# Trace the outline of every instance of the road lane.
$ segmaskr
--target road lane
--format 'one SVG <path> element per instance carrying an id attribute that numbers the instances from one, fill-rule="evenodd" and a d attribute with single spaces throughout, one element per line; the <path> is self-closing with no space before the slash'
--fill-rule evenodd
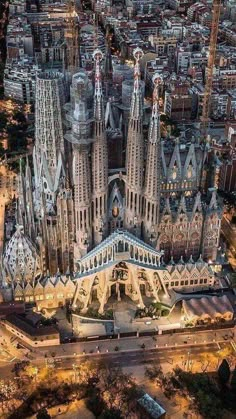
<path id="1" fill-rule="evenodd" d="M 64 355 L 60 357 L 50 358 L 38 358 L 32 361 L 33 365 L 42 366 L 47 364 L 45 363 L 53 363 L 56 367 L 65 368 L 71 368 L 72 364 L 78 363 L 80 364 L 87 361 L 98 363 L 103 362 L 107 362 L 111 365 L 124 367 L 129 366 L 142 365 L 152 363 L 157 361 L 161 363 L 166 362 L 170 363 L 173 358 L 179 358 L 180 361 L 190 353 L 192 358 L 197 358 L 203 353 L 209 353 L 213 354 L 218 352 L 219 348 L 215 342 L 207 343 L 203 345 L 189 345 L 186 349 L 185 347 L 179 348 L 146 349 L 140 349 L 132 351 L 122 351 L 115 353 L 98 353 L 83 355 L 76 355 L 70 356 Z"/>

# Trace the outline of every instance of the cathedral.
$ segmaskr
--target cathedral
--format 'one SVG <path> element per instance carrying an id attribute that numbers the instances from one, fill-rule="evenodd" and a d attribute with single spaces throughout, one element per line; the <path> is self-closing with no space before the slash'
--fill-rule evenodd
<path id="1" fill-rule="evenodd" d="M 68 89 L 68 78 L 60 72 L 41 73 L 36 79 L 35 141 L 32 172 L 28 161 L 19 176 L 16 231 L 5 247 L 3 259 L 4 274 L 3 285 L 11 288 L 13 299 L 35 302 L 39 308 L 63 305 L 68 300 L 75 305 L 79 303 L 85 312 L 92 300 L 99 300 L 101 314 L 110 296 L 115 294 L 119 300 L 122 292 L 144 307 L 143 294 L 159 302 L 162 295 L 168 296 L 168 289 L 214 284 L 214 276 L 208 263 L 216 261 L 220 234 L 222 206 L 218 200 L 216 188 L 208 183 L 207 147 L 194 139 L 189 142 L 183 137 L 166 139 L 161 138 L 161 122 L 159 105 L 163 82 L 162 75 L 158 73 L 153 76 L 153 95 L 151 108 L 145 105 L 140 65 L 144 53 L 137 47 L 134 52 L 133 78 L 129 110 L 113 91 L 112 66 L 107 52 L 105 60 L 100 50 L 94 50 L 94 72 L 90 74 L 81 69 L 72 75 Z"/>

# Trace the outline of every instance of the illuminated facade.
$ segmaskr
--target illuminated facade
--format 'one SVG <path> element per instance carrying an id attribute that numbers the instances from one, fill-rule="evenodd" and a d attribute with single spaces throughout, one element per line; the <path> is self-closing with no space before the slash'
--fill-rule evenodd
<path id="1" fill-rule="evenodd" d="M 73 75 L 70 90 L 70 102 L 64 105 L 63 75 L 56 73 L 38 75 L 36 85 L 36 138 L 34 152 L 34 180 L 32 184 L 29 166 L 20 176 L 18 223 L 23 225 L 23 232 L 13 235 L 16 250 L 11 254 L 11 240 L 7 245 L 3 262 L 5 270 L 11 278 L 14 298 L 35 301 L 38 307 L 63 305 L 68 300 L 80 305 L 85 312 L 92 300 L 98 300 L 102 313 L 110 296 L 126 294 L 140 306 L 144 306 L 143 295 L 159 301 L 164 293 L 169 298 L 168 289 L 187 287 L 210 286 L 214 284 L 214 278 L 206 263 L 217 259 L 222 211 L 215 188 L 210 188 L 205 195 L 200 191 L 207 178 L 206 151 L 198 142 L 188 142 L 181 137 L 175 140 L 162 141 L 160 132 L 159 93 L 162 82 L 162 75 L 156 74 L 153 78 L 153 100 L 148 133 L 145 138 L 143 96 L 141 86 L 140 60 L 143 54 L 138 47 L 134 52 L 134 81 L 127 135 L 122 120 L 122 108 L 110 101 L 106 105 L 103 93 L 102 71 L 103 55 L 99 49 L 94 51 L 94 86 L 84 70 Z M 119 133 L 116 141 L 123 141 L 121 151 L 125 153 L 125 167 L 109 168 L 109 143 L 107 137 Z M 23 241 L 17 235 L 25 233 L 26 266 L 27 276 L 22 279 L 19 245 Z M 36 278 L 36 266 L 39 267 L 40 276 Z"/>

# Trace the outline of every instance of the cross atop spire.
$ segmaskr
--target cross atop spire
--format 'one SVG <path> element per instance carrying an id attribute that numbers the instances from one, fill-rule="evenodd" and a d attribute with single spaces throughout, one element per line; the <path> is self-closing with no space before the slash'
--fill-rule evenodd
<path id="1" fill-rule="evenodd" d="M 157 73 L 153 76 L 152 80 L 154 85 L 153 96 L 153 101 L 152 114 L 150 124 L 149 137 L 149 141 L 154 144 L 160 139 L 160 124 L 159 103 L 159 88 L 163 81 L 163 79 L 161 75 Z"/>
<path id="2" fill-rule="evenodd" d="M 101 62 L 103 58 L 103 54 L 101 50 L 97 49 L 93 52 L 93 56 L 95 63 L 95 81 L 94 102 L 94 117 L 96 122 L 98 122 L 103 121 L 104 117 L 103 95 L 102 88 L 101 66 Z"/>
<path id="3" fill-rule="evenodd" d="M 134 86 L 132 98 L 131 103 L 130 117 L 134 119 L 139 119 L 141 118 L 143 113 L 142 104 L 142 94 L 140 82 L 140 75 L 141 77 L 140 68 L 140 60 L 143 56 L 143 52 L 140 48 L 136 48 L 133 53 L 134 59 L 135 57 L 134 76 Z"/>

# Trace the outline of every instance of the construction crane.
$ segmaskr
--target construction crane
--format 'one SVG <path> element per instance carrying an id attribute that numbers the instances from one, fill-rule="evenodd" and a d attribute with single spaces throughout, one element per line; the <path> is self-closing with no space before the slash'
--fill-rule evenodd
<path id="1" fill-rule="evenodd" d="M 217 43 L 217 39 L 219 26 L 219 21 L 221 5 L 221 0 L 213 0 L 212 11 L 212 19 L 210 39 L 208 60 L 206 72 L 206 79 L 202 113 L 201 122 L 201 134 L 204 146 L 201 164 L 199 183 L 199 190 L 202 191 L 206 190 L 208 186 L 212 184 L 212 179 L 209 179 L 209 170 L 207 174 L 206 166 L 211 163 L 208 156 L 209 148 L 208 134 L 209 118 L 211 101 L 211 97 L 213 84 L 213 76 L 215 60 Z"/>
<path id="2" fill-rule="evenodd" d="M 68 13 L 67 22 L 67 26 L 65 32 L 65 46 L 64 69 L 74 73 L 79 66 L 79 43 L 78 41 L 79 37 L 79 33 L 78 16 L 75 9 L 75 0 L 68 0 L 68 5 L 67 9 Z"/>
<path id="3" fill-rule="evenodd" d="M 215 60 L 217 43 L 217 39 L 219 26 L 219 21 L 221 5 L 221 0 L 213 0 L 212 11 L 212 19 L 210 39 L 208 60 L 206 72 L 206 77 L 205 90 L 203 102 L 202 117 L 202 136 L 206 137 L 209 121 L 209 117 L 211 100 L 212 89 L 213 83 L 213 76 Z"/>

